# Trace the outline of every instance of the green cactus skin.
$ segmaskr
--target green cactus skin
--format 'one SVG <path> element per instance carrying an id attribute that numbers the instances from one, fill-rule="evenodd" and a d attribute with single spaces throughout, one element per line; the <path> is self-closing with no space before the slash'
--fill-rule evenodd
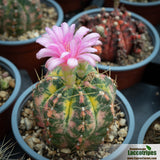
<path id="1" fill-rule="evenodd" d="M 9 87 L 9 82 L 3 79 L 0 79 L 0 89 L 8 89 Z"/>
<path id="2" fill-rule="evenodd" d="M 29 30 L 36 29 L 40 29 L 42 24 L 41 19 L 42 15 L 41 10 L 41 5 L 39 0 L 0 0 L 0 20 L 1 18 L 0 25 L 0 33 L 4 33 L 5 32 L 10 36 L 16 37 Z"/>
<path id="3" fill-rule="evenodd" d="M 66 86 L 62 74 L 61 69 L 56 69 L 56 71 L 50 73 L 36 85 L 36 87 L 33 91 L 33 95 L 34 113 L 38 125 L 44 129 L 44 133 L 46 142 L 59 148 L 69 148 L 73 150 L 79 149 L 82 150 L 93 150 L 97 148 L 104 140 L 107 136 L 107 131 L 109 127 L 112 122 L 114 116 L 114 112 L 113 105 L 114 104 L 116 87 L 112 79 L 106 75 L 100 74 L 92 67 L 89 64 L 85 71 L 85 76 L 81 77 L 78 76 L 79 71 L 76 72 L 76 83 L 72 86 Z"/>

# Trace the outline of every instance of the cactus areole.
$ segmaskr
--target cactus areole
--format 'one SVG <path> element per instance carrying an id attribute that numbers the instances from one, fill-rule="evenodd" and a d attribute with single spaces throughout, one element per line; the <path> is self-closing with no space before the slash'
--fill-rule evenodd
<path id="1" fill-rule="evenodd" d="M 48 144 L 56 146 L 58 148 L 69 148 L 74 151 L 78 149 L 83 150 L 95 150 L 107 137 L 107 132 L 114 116 L 114 107 L 113 109 L 116 91 L 116 87 L 112 79 L 103 74 L 99 74 L 94 67 L 96 65 L 96 61 L 100 61 L 100 57 L 93 53 L 98 51 L 93 47 L 102 44 L 99 40 L 100 35 L 97 33 L 86 34 L 90 31 L 88 28 L 81 26 L 75 33 L 75 23 L 70 26 L 66 23 L 62 23 L 60 27 L 54 25 L 52 29 L 46 27 L 46 34 L 39 38 L 37 42 L 46 47 L 42 49 L 37 53 L 37 58 L 50 57 L 45 65 L 48 70 L 48 72 L 44 78 L 39 82 L 33 91 L 34 113 L 38 125 L 44 129 L 44 138 Z"/>
<path id="2" fill-rule="evenodd" d="M 13 36 L 16 37 L 20 35 L 29 30 L 37 29 L 41 29 L 42 20 L 41 19 L 42 15 L 41 10 L 41 5 L 40 0 L 0 0 L 0 33 L 5 33 L 9 36 Z"/>

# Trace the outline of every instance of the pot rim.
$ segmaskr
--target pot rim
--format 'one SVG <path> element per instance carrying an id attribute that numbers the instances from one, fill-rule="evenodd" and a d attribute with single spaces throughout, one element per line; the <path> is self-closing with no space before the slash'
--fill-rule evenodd
<path id="1" fill-rule="evenodd" d="M 120 0 L 120 3 L 127 4 L 125 5 L 130 5 L 138 7 L 151 7 L 155 6 L 160 5 L 160 1 L 150 2 L 145 3 L 143 2 L 130 2 L 126 0 Z"/>
<path id="2" fill-rule="evenodd" d="M 13 46 L 20 45 L 24 45 L 32 43 L 34 43 L 41 35 L 40 36 L 26 40 L 18 41 L 4 41 L 0 40 L 0 45 L 8 45 Z M 57 12 L 58 17 L 57 21 L 55 25 L 59 26 L 62 22 L 64 18 L 64 14 L 62 9 L 61 7 L 56 1 L 52 0 L 46 0 L 46 1 L 54 6 Z"/>
<path id="3" fill-rule="evenodd" d="M 17 68 L 12 62 L 5 58 L 1 56 L 0 57 L 0 64 L 1 62 L 5 65 L 3 66 L 6 66 L 11 69 L 13 75 L 12 75 L 15 79 L 15 87 L 12 93 L 8 99 L 0 108 L 0 114 L 4 112 L 14 101 L 17 97 L 20 91 L 21 85 L 21 76 L 19 70 Z"/>
<path id="4" fill-rule="evenodd" d="M 134 19 L 137 19 L 143 22 L 147 27 L 149 32 L 152 39 L 152 43 L 154 44 L 154 50 L 152 52 L 150 56 L 149 56 L 145 59 L 137 63 L 131 65 L 121 66 L 110 66 L 98 64 L 97 65 L 98 68 L 103 70 L 116 71 L 127 71 L 139 68 L 144 66 L 149 63 L 149 62 L 153 60 L 158 53 L 160 46 L 159 42 L 160 40 L 159 35 L 157 31 L 153 25 L 147 20 L 141 16 L 135 13 L 129 11 Z M 83 11 L 76 15 L 71 18 L 68 22 L 69 26 L 70 25 L 76 22 L 78 18 L 82 16 L 83 15 L 88 14 L 97 13 L 101 11 L 101 8 L 95 8 L 97 9 L 92 9 L 85 11 Z M 113 8 L 105 8 L 105 10 L 110 12 L 114 10 Z"/>
<path id="5" fill-rule="evenodd" d="M 37 83 L 36 83 L 32 85 L 27 89 L 23 92 L 16 102 L 13 109 L 11 119 L 11 123 L 12 129 L 14 136 L 23 150 L 27 152 L 27 154 L 31 156 L 33 158 L 35 158 L 39 160 L 48 160 L 47 158 L 43 157 L 34 151 L 26 144 L 21 135 L 19 132 L 18 123 L 18 118 L 17 114 L 19 110 L 19 108 L 23 102 L 25 97 L 30 95 L 32 90 L 34 89 Z M 130 142 L 134 132 L 135 126 L 135 121 L 134 114 L 132 108 L 129 103 L 127 99 L 125 97 L 121 92 L 117 90 L 116 93 L 116 94 L 121 101 L 123 102 L 124 106 L 126 106 L 126 111 L 127 109 L 129 119 L 128 120 L 128 126 L 130 126 L 128 130 L 128 133 L 123 143 L 124 145 L 119 145 L 122 147 L 119 147 L 110 155 L 102 159 L 104 160 L 108 160 L 113 159 L 122 153 L 126 147 L 129 142 Z"/>
<path id="6" fill-rule="evenodd" d="M 160 111 L 158 111 L 156 112 L 149 117 L 145 122 L 142 127 L 139 133 L 138 139 L 137 143 L 139 144 L 143 144 L 143 141 L 146 133 L 150 126 L 156 119 L 160 117 Z"/>

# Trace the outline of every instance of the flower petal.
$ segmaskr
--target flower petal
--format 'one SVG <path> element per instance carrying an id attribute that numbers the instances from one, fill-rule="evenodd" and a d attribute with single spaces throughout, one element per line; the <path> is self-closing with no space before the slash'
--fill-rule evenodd
<path id="1" fill-rule="evenodd" d="M 101 45 L 101 44 L 100 40 L 98 43 L 97 40 L 91 40 L 93 41 L 83 42 L 82 42 L 79 48 L 80 51 L 85 48 L 91 47 L 92 46 Z"/>
<path id="2" fill-rule="evenodd" d="M 50 40 L 51 38 L 53 42 L 57 43 L 58 41 L 58 39 L 56 35 L 53 31 L 53 30 L 48 27 L 45 28 L 45 29 L 48 34 L 48 35 L 50 38 Z"/>
<path id="3" fill-rule="evenodd" d="M 83 36 L 87 34 L 89 32 L 89 28 L 87 28 L 83 26 L 79 28 L 76 32 L 74 36 L 74 38 L 81 38 L 79 39 L 83 38 Z"/>
<path id="4" fill-rule="evenodd" d="M 52 44 L 48 46 L 48 48 L 54 50 L 58 53 L 59 53 L 59 56 L 64 52 L 66 51 L 63 45 L 61 44 L 53 44 L 52 42 Z"/>
<path id="5" fill-rule="evenodd" d="M 100 62 L 101 60 L 101 59 L 98 55 L 89 53 L 85 53 L 87 54 L 82 54 L 88 56 L 95 60 L 96 61 Z"/>
<path id="6" fill-rule="evenodd" d="M 72 34 L 74 34 L 75 30 L 75 24 L 72 24 L 69 28 L 70 31 L 68 31 Z"/>
<path id="7" fill-rule="evenodd" d="M 69 27 L 68 34 L 67 32 L 63 40 L 63 43 L 68 43 L 66 44 L 70 43 L 70 42 L 73 38 L 74 33 L 75 29 L 75 24 L 73 24 Z"/>
<path id="8" fill-rule="evenodd" d="M 69 58 L 67 62 L 68 66 L 71 68 L 73 68 L 77 66 L 78 64 L 78 60 L 74 58 Z"/>
<path id="9" fill-rule="evenodd" d="M 78 45 L 77 47 L 78 43 L 73 39 L 70 43 L 70 52 L 72 56 L 72 57 L 76 57 L 78 52 Z"/>
<path id="10" fill-rule="evenodd" d="M 82 54 L 77 57 L 81 60 L 83 60 L 89 62 L 90 65 L 95 66 L 96 64 L 95 60 L 91 57 L 87 55 L 83 54 Z"/>
<path id="11" fill-rule="evenodd" d="M 57 38 L 59 43 L 62 43 L 63 41 L 63 33 L 61 27 L 56 26 L 52 26 L 54 27 L 52 28 L 55 35 L 56 35 L 56 39 Z"/>
<path id="12" fill-rule="evenodd" d="M 98 39 L 95 43 L 95 47 L 97 45 L 102 45 L 102 42 L 99 40 Z"/>
<path id="13" fill-rule="evenodd" d="M 87 35 L 82 39 L 81 47 L 80 45 L 80 50 L 82 50 L 82 49 L 96 45 L 101 45 L 101 41 L 100 41 L 97 39 L 101 36 L 97 33 L 91 33 Z"/>
<path id="14" fill-rule="evenodd" d="M 87 35 L 83 38 L 83 42 L 96 41 L 100 38 L 100 35 L 97 33 L 91 33 Z"/>
<path id="15" fill-rule="evenodd" d="M 88 47 L 86 48 L 82 48 L 80 51 L 81 55 L 83 53 L 89 53 L 92 52 L 90 53 L 97 52 L 97 49 L 96 49 L 92 47 Z"/>
<path id="16" fill-rule="evenodd" d="M 64 36 L 68 33 L 69 29 L 69 27 L 67 23 L 65 22 L 61 24 L 63 35 Z"/>
<path id="17" fill-rule="evenodd" d="M 41 37 L 37 39 L 36 42 L 37 43 L 38 43 L 45 47 L 48 47 L 49 44 L 53 43 L 53 40 L 48 37 Z"/>
<path id="18" fill-rule="evenodd" d="M 64 58 L 69 57 L 67 56 L 71 53 L 67 52 L 64 52 L 62 53 L 60 58 Z"/>
<path id="19" fill-rule="evenodd" d="M 39 59 L 45 57 L 52 57 L 50 56 L 55 57 L 59 57 L 59 54 L 54 50 L 53 50 L 46 48 L 42 48 L 36 55 L 37 58 Z"/>
<path id="20" fill-rule="evenodd" d="M 64 60 L 59 58 L 49 58 L 46 63 L 45 66 L 49 71 L 51 71 L 58 66 L 64 62 Z"/>

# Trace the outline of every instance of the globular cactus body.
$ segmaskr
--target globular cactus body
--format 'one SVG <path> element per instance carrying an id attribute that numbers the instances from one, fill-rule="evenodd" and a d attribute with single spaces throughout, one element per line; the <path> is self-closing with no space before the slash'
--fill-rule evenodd
<path id="1" fill-rule="evenodd" d="M 44 132 L 45 138 L 48 143 L 53 145 L 59 148 L 66 148 L 68 147 L 73 150 L 77 149 L 88 150 L 94 149 L 98 146 L 103 142 L 107 135 L 107 130 L 112 122 L 113 118 L 114 112 L 113 106 L 115 97 L 115 92 L 116 88 L 113 80 L 102 74 L 97 73 L 95 69 L 89 65 L 88 66 L 83 77 L 80 77 L 77 70 L 76 74 L 76 83 L 72 86 L 66 86 L 63 78 L 61 75 L 61 68 L 54 71 L 47 75 L 44 79 L 39 82 L 33 92 L 33 100 L 35 109 L 34 113 L 37 120 L 38 125 L 44 128 Z"/>
<path id="2" fill-rule="evenodd" d="M 1 18 L 0 25 L 0 33 L 4 33 L 5 32 L 8 36 L 12 36 L 16 37 L 29 30 L 36 29 L 40 29 L 41 27 L 41 19 L 42 15 L 41 8 L 41 4 L 39 0 L 0 0 L 0 20 Z"/>
<path id="3" fill-rule="evenodd" d="M 104 61 L 105 60 L 113 62 L 117 61 L 122 58 L 120 57 L 125 57 L 129 54 L 133 53 L 136 54 L 140 54 L 142 48 L 141 35 L 141 34 L 145 32 L 145 25 L 141 22 L 136 21 L 131 18 L 131 14 L 129 13 L 124 9 L 119 10 L 116 8 L 115 10 L 111 12 L 106 12 L 104 8 L 99 14 L 94 17 L 87 15 L 82 16 L 79 21 L 81 25 L 83 25 L 89 28 L 94 32 L 98 32 L 101 36 L 100 40 L 103 42 L 102 49 L 101 57 Z"/>

